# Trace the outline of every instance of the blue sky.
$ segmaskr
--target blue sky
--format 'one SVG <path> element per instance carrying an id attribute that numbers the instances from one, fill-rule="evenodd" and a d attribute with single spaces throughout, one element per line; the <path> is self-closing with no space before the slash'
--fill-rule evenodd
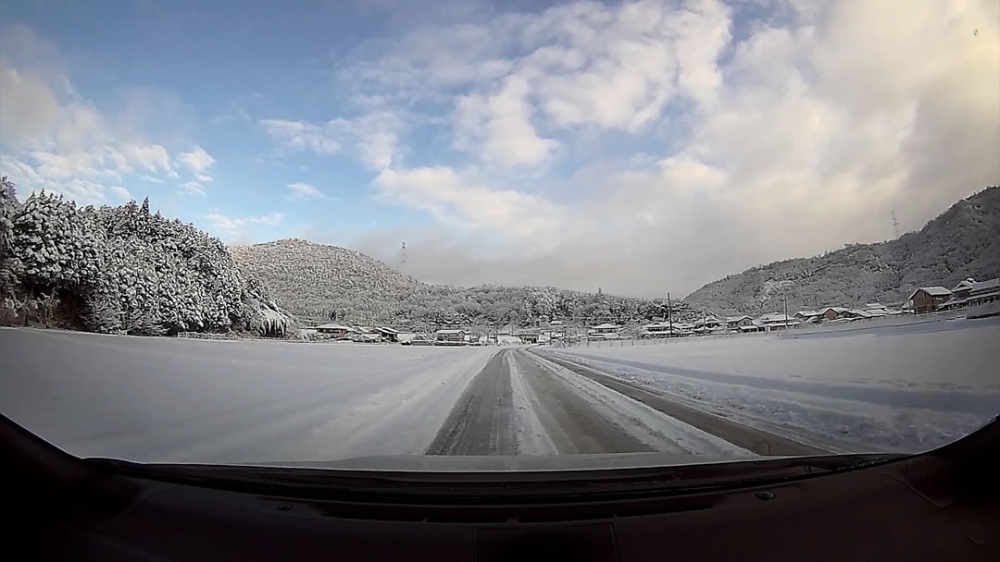
<path id="1" fill-rule="evenodd" d="M 44 188 L 65 194 L 86 205 L 150 197 L 152 207 L 191 222 L 232 244 L 297 237 L 359 249 L 399 267 L 399 242 L 408 242 L 406 272 L 433 282 L 543 284 L 645 295 L 689 291 L 714 278 L 765 262 L 890 237 L 893 211 L 905 229 L 916 229 L 956 200 L 1000 181 L 1000 68 L 999 6 L 990 0 L 862 3 L 791 0 L 588 2 L 327 1 L 305 2 L 67 1 L 10 2 L 0 6 L 0 172 L 15 180 L 23 193 Z"/>

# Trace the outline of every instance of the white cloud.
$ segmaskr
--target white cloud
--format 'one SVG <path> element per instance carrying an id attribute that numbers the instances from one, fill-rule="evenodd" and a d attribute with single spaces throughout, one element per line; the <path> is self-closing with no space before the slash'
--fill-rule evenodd
<path id="1" fill-rule="evenodd" d="M 342 150 L 341 145 L 318 126 L 306 122 L 275 119 L 267 119 L 259 121 L 266 133 L 274 140 L 280 142 L 293 149 L 304 151 L 310 151 L 323 155 L 335 154 Z"/>
<path id="2" fill-rule="evenodd" d="M 915 229 L 960 198 L 1000 181 L 1000 70 L 1000 6 L 986 0 L 863 3 L 844 0 L 824 3 L 772 0 L 753 8 L 707 0 L 681 3 L 651 0 L 610 5 L 581 1 L 531 14 L 502 14 L 463 24 L 425 27 L 359 52 L 357 64 L 344 70 L 345 87 L 354 84 L 368 111 L 419 107 L 450 108 L 452 121 L 443 127 L 448 144 L 473 156 L 472 161 L 414 154 L 421 166 L 384 168 L 373 183 L 381 198 L 431 213 L 440 225 L 405 233 L 408 242 L 427 244 L 408 261 L 409 272 L 447 282 L 549 283 L 656 295 L 667 289 L 690 290 L 717 277 L 772 260 L 818 253 L 850 242 L 882 240 L 892 235 L 890 211 L 895 211 L 905 229 Z M 490 246 L 461 243 L 447 232 L 457 226 L 490 229 Z M 404 233 L 383 232 L 359 239 L 361 247 L 377 253 Z M 524 184 L 506 170 L 526 166 L 547 170 Z M 534 248 L 539 239 L 551 249 L 518 255 L 519 249 Z M 622 146 L 635 146 L 634 155 L 622 154 Z"/>
<path id="3" fill-rule="evenodd" d="M 332 198 L 310 184 L 299 182 L 286 185 L 286 189 L 290 192 L 288 198 L 293 201 L 325 200 Z"/>
<path id="4" fill-rule="evenodd" d="M 121 150 L 129 164 L 146 170 L 150 172 L 163 171 L 171 172 L 170 158 L 168 152 L 164 146 L 157 144 L 147 144 L 135 142 L 130 142 L 122 145 Z"/>
<path id="5" fill-rule="evenodd" d="M 206 193 L 203 185 L 195 181 L 188 181 L 181 185 L 182 190 L 181 193 L 184 194 L 197 196 L 204 197 Z"/>
<path id="6" fill-rule="evenodd" d="M 456 147 L 480 152 L 485 162 L 507 168 L 539 166 L 546 162 L 559 145 L 556 140 L 539 137 L 532 122 L 532 108 L 525 99 L 529 92 L 528 82 L 518 76 L 509 76 L 502 84 L 496 93 L 488 97 L 479 95 L 468 96 L 458 99 L 455 143 Z"/>
<path id="7" fill-rule="evenodd" d="M 303 121 L 271 120 L 261 120 L 260 123 L 273 141 L 292 149 L 311 152 L 321 155 L 329 155 L 349 151 L 359 158 L 365 165 L 374 170 L 379 170 L 389 167 L 398 156 L 399 132 L 403 124 L 395 113 L 387 111 L 376 111 L 352 119 L 340 118 L 332 119 L 321 126 Z"/>
<path id="8" fill-rule="evenodd" d="M 0 57 L 0 91 L 3 95 L 3 104 L 0 104 L 0 138 L 6 144 L 20 147 L 32 145 L 34 140 L 46 134 L 55 124 L 59 117 L 60 109 L 58 101 L 42 78 L 31 74 L 23 74 L 10 66 Z"/>
<path id="9" fill-rule="evenodd" d="M 23 193 L 45 189 L 62 193 L 83 203 L 103 203 L 109 194 L 118 196 L 111 188 L 120 186 L 127 176 L 141 169 L 151 177 L 158 175 L 175 176 L 168 151 L 163 145 L 150 142 L 139 133 L 125 115 L 107 115 L 78 94 L 64 70 L 64 61 L 54 45 L 38 37 L 23 25 L 3 28 L 0 67 L 0 154 L 16 171 Z"/>
<path id="10" fill-rule="evenodd" d="M 268 214 L 259 216 L 251 216 L 239 218 L 233 218 L 217 213 L 210 213 L 205 215 L 205 218 L 209 220 L 214 229 L 229 234 L 234 233 L 244 228 L 252 225 L 271 226 L 279 226 L 284 222 L 285 216 L 283 213 L 273 212 Z"/>
<path id="11" fill-rule="evenodd" d="M 199 182 L 210 182 L 214 180 L 206 173 L 217 161 L 200 146 L 197 146 L 193 149 L 178 155 L 178 160 L 188 168 Z"/>
<path id="12" fill-rule="evenodd" d="M 380 191 L 380 198 L 384 201 L 421 209 L 453 224 L 467 228 L 486 228 L 523 236 L 535 235 L 547 232 L 556 227 L 561 218 L 561 212 L 558 207 L 541 197 L 508 189 L 494 189 L 470 181 L 448 167 L 430 167 L 404 170 L 387 169 L 380 172 L 373 183 Z"/>
<path id="13" fill-rule="evenodd" d="M 114 195 L 122 202 L 127 202 L 133 199 L 133 197 L 127 188 L 119 186 L 113 186 L 107 189 Z"/>

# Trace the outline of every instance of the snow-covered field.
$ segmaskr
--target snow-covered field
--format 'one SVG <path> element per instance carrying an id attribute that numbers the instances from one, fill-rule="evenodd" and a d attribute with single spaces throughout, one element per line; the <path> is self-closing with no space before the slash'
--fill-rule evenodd
<path id="1" fill-rule="evenodd" d="M 458 396 L 495 350 L 483 348 L 451 348 L 188 340 L 111 336 L 52 331 L 0 329 L 0 411 L 40 436 L 79 456 L 110 456 L 148 462 L 247 462 L 329 460 L 376 454 L 421 454 L 433 439 Z"/>
<path id="2" fill-rule="evenodd" d="M 919 452 L 952 441 L 980 427 L 1000 411 L 1000 318 L 945 320 L 929 323 L 838 331 L 676 341 L 646 346 L 564 348 L 547 351 L 642 385 L 664 391 L 687 402 L 745 424 L 819 445 L 847 451 Z"/>

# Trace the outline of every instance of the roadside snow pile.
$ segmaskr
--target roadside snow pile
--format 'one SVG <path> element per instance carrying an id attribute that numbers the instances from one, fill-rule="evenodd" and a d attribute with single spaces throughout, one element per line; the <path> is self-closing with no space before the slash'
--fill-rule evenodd
<path id="1" fill-rule="evenodd" d="M 942 322 L 953 329 L 879 334 L 878 330 L 831 336 L 746 338 L 675 342 L 653 346 L 561 349 L 548 352 L 581 363 L 624 379 L 663 391 L 687 403 L 749 425 L 835 450 L 866 452 L 918 452 L 938 447 L 976 430 L 1000 412 L 1000 377 L 997 373 L 998 354 L 994 346 L 1000 339 L 1000 321 L 992 320 Z"/>

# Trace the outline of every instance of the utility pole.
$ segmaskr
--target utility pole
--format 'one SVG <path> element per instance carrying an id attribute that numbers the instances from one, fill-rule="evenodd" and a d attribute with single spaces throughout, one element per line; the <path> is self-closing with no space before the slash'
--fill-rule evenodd
<path id="1" fill-rule="evenodd" d="M 667 312 L 668 320 L 669 333 L 668 337 L 674 337 L 672 325 L 672 307 L 670 295 L 668 291 L 667 295 L 668 303 L 668 314 Z"/>
<path id="2" fill-rule="evenodd" d="M 784 327 L 786 331 L 788 327 L 787 301 L 786 296 L 786 285 L 782 282 L 783 303 L 784 315 Z"/>

